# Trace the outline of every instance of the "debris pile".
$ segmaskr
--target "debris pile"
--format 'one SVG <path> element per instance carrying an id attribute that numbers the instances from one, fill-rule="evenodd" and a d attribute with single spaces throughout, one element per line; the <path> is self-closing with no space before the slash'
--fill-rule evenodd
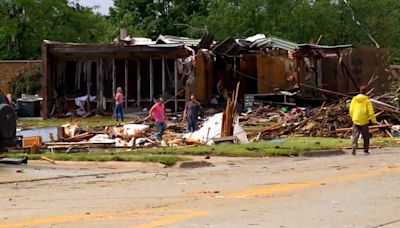
<path id="1" fill-rule="evenodd" d="M 295 107 L 290 109 L 286 107 L 263 106 L 239 115 L 237 111 L 239 84 L 228 100 L 225 110 L 221 113 L 214 114 L 217 110 L 210 110 L 203 112 L 206 116 L 202 116 L 199 120 L 200 129 L 192 133 L 186 133 L 186 123 L 180 114 L 170 114 L 167 119 L 167 128 L 161 141 L 156 138 L 157 133 L 153 121 L 148 121 L 145 114 L 138 116 L 137 120 L 122 125 L 97 127 L 92 129 L 82 129 L 79 122 L 71 122 L 56 128 L 56 134 L 52 128 L 42 130 L 42 135 L 32 137 L 31 131 L 25 133 L 22 147 L 40 147 L 44 143 L 45 147 L 54 152 L 69 152 L 75 149 L 79 150 L 91 148 L 137 148 L 160 147 L 173 147 L 199 145 L 211 145 L 225 143 L 248 143 L 249 141 L 268 140 L 285 136 L 337 137 L 348 138 L 352 136 L 352 123 L 349 113 L 349 106 L 352 98 L 345 94 L 343 99 L 330 103 L 324 103 L 318 107 Z M 400 104 L 397 94 L 387 94 L 369 99 L 374 107 L 376 117 L 379 124 L 369 126 L 371 135 L 385 137 L 400 137 L 400 111 L 398 107 Z M 253 131 L 245 128 L 257 128 Z"/>
<path id="2" fill-rule="evenodd" d="M 316 108 L 293 108 L 290 112 L 286 113 L 276 108 L 265 107 L 258 109 L 255 115 L 258 116 L 262 115 L 270 121 L 275 121 L 275 123 L 265 127 L 259 131 L 252 133 L 248 135 L 250 139 L 271 139 L 283 136 L 302 136 L 325 137 L 339 137 L 346 138 L 351 136 L 352 132 L 352 122 L 348 112 L 351 99 L 343 99 L 330 104 L 325 104 Z M 370 126 L 370 132 L 376 136 L 389 137 L 393 137 L 392 131 L 395 131 L 396 127 L 395 123 L 399 121 L 399 110 L 395 107 L 386 103 L 377 100 L 371 99 L 375 110 L 375 116 L 377 117 L 379 124 Z M 249 114 L 246 121 L 254 121 L 251 114 Z"/>

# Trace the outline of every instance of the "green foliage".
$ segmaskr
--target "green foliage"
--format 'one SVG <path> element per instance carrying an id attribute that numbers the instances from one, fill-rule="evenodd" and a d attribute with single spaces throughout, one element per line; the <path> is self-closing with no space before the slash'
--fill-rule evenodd
<path id="1" fill-rule="evenodd" d="M 114 7 L 110 11 L 110 21 L 115 25 L 121 28 L 125 27 L 129 29 L 130 35 L 139 36 L 146 36 L 155 39 L 160 34 L 168 35 L 187 36 L 193 33 L 193 26 L 191 25 L 191 21 L 206 17 L 210 11 L 209 5 L 211 1 L 209 0 L 188 1 L 184 0 L 161 1 L 145 0 L 114 0 Z"/>
<path id="2" fill-rule="evenodd" d="M 40 57 L 41 45 L 44 39 L 66 42 L 77 42 L 90 43 L 99 42 L 108 43 L 114 38 L 118 36 L 118 28 L 128 28 L 131 36 L 143 36 L 155 39 L 159 34 L 195 37 L 200 37 L 206 26 L 214 34 L 216 39 L 221 41 L 230 36 L 242 38 L 258 33 L 263 33 L 288 39 L 298 43 L 315 42 L 321 37 L 320 44 L 332 45 L 337 44 L 348 44 L 374 46 L 374 42 L 370 39 L 369 34 L 383 47 L 389 47 L 392 51 L 392 63 L 400 63 L 400 1 L 396 0 L 352 0 L 349 7 L 342 0 L 337 4 L 332 4 L 330 0 L 224 0 L 199 0 L 195 1 L 179 0 L 115 0 L 108 17 L 93 13 L 92 9 L 75 4 L 70 3 L 66 0 L 0 0 L 0 59 L 35 59 Z"/>
<path id="3" fill-rule="evenodd" d="M 84 7 L 77 4 L 71 4 L 66 0 L 1 0 L 0 5 L 0 59 L 36 59 L 40 58 L 41 52 L 41 46 L 44 39 L 65 42 L 73 42 L 92 43 L 112 40 L 109 35 L 114 28 L 106 21 L 104 17 L 98 14 L 94 14 L 90 8 Z"/>
<path id="4" fill-rule="evenodd" d="M 19 76 L 16 81 L 14 81 L 10 84 L 10 88 L 9 89 L 11 93 L 14 97 L 13 99 L 21 97 L 21 93 L 22 94 L 34 95 L 39 93 L 41 88 L 42 69 L 43 68 L 39 67 L 25 72 L 20 75 Z"/>
<path id="5" fill-rule="evenodd" d="M 116 152 L 108 152 L 103 152 L 84 153 L 66 154 L 26 154 L 16 153 L 4 154 L 0 153 L 0 155 L 9 158 L 21 158 L 28 157 L 29 160 L 41 160 L 43 155 L 53 160 L 60 161 L 86 161 L 105 162 L 109 161 L 132 162 L 144 162 L 159 163 L 163 164 L 167 166 L 172 166 L 176 164 L 176 162 L 180 161 L 191 160 L 188 158 L 177 156 L 168 156 L 156 155 L 136 154 L 124 152 L 114 153 Z"/>

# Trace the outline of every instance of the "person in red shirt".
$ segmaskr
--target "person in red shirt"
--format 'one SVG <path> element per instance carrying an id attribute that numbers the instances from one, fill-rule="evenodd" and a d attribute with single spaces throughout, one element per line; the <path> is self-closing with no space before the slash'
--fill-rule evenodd
<path id="1" fill-rule="evenodd" d="M 159 98 L 157 102 L 152 107 L 149 112 L 149 114 L 148 118 L 152 117 L 155 121 L 157 130 L 157 137 L 160 141 L 162 138 L 162 136 L 165 129 L 165 107 L 163 103 L 163 99 L 161 98 Z"/>
<path id="2" fill-rule="evenodd" d="M 117 123 L 118 125 L 119 123 L 119 116 L 122 122 L 124 121 L 123 112 L 123 96 L 122 92 L 123 92 L 121 87 L 119 87 L 116 89 L 115 100 L 115 115 Z"/>

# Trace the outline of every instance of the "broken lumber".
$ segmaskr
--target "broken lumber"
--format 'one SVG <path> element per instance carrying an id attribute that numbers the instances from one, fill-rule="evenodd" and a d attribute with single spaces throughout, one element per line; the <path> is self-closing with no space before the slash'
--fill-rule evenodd
<path id="1" fill-rule="evenodd" d="M 381 128 L 387 128 L 392 126 L 393 125 L 389 125 L 385 124 L 386 125 L 377 125 L 369 126 L 369 130 Z M 352 130 L 352 128 L 341 128 L 339 129 L 334 130 L 337 132 L 346 132 L 350 130 Z"/>
<path id="2" fill-rule="evenodd" d="M 45 156 L 41 156 L 41 159 L 49 162 L 53 164 L 56 164 L 55 160 L 49 158 Z"/>

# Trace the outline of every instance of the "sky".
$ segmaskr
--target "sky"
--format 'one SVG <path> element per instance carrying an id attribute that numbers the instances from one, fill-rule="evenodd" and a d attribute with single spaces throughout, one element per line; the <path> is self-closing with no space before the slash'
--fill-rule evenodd
<path id="1" fill-rule="evenodd" d="M 88 6 L 91 7 L 95 6 L 99 6 L 99 8 L 94 10 L 97 12 L 99 12 L 104 15 L 108 15 L 109 14 L 108 11 L 109 7 L 113 6 L 113 0 L 79 0 L 79 3 L 84 6 Z"/>

